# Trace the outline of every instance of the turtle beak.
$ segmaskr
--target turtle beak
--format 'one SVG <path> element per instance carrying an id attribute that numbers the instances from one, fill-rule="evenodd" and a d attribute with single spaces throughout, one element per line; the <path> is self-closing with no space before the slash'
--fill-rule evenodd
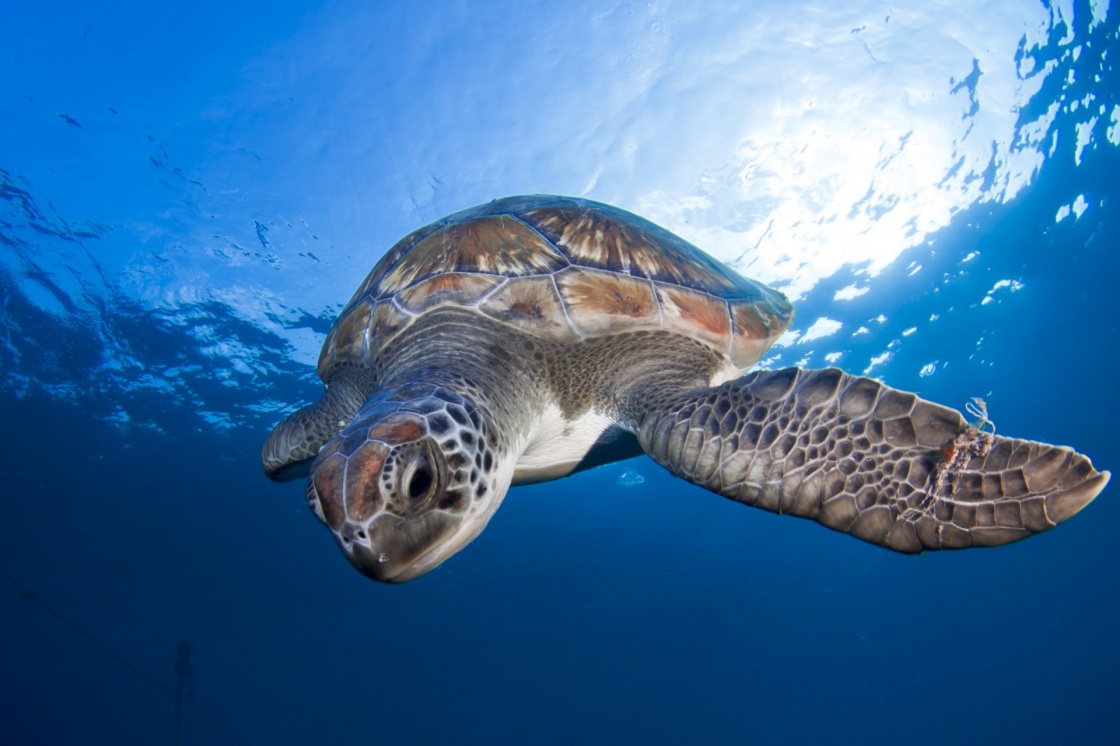
<path id="1" fill-rule="evenodd" d="M 404 519 L 388 514 L 381 515 L 366 529 L 348 522 L 337 531 L 333 531 L 340 547 L 349 560 L 361 573 L 374 580 L 391 583 L 401 583 L 419 576 L 438 565 L 442 561 L 443 549 L 461 524 L 460 518 L 435 510 L 412 519 Z"/>
<path id="2" fill-rule="evenodd" d="M 435 554 L 450 555 L 442 551 L 447 544 L 456 544 L 452 539 L 462 524 L 462 517 L 442 510 L 428 510 L 404 516 L 385 509 L 387 505 L 376 478 L 388 453 L 388 448 L 379 443 L 366 443 L 362 448 L 369 451 L 364 459 L 346 461 L 336 453 L 316 463 L 307 488 L 308 503 L 331 532 L 340 548 L 354 566 L 367 577 L 384 582 L 402 582 L 422 574 L 439 563 L 425 561 Z"/>

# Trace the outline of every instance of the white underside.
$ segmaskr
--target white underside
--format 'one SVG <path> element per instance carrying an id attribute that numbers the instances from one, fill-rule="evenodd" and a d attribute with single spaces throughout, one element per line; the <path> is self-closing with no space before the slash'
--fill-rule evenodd
<path id="1" fill-rule="evenodd" d="M 522 484 L 556 479 L 571 473 L 580 463 L 602 434 L 614 421 L 593 409 L 573 420 L 565 419 L 559 407 L 554 403 L 549 403 L 544 407 L 530 440 L 516 465 L 512 484 Z"/>
<path id="2" fill-rule="evenodd" d="M 606 429 L 615 423 L 613 419 L 593 409 L 576 418 L 569 420 L 564 417 L 560 408 L 553 401 L 544 404 L 529 441 L 515 467 L 512 484 L 516 485 L 556 479 L 570 474 L 583 460 Z M 738 368 L 729 365 L 714 375 L 709 385 L 717 386 L 742 374 Z"/>
<path id="3" fill-rule="evenodd" d="M 544 403 L 520 458 L 514 467 L 511 482 L 508 466 L 501 466 L 492 483 L 492 499 L 479 502 L 477 513 L 468 516 L 453 537 L 423 556 L 394 580 L 403 581 L 425 573 L 465 546 L 480 533 L 502 501 L 510 484 L 522 484 L 552 480 L 568 475 L 580 464 L 607 428 L 617 423 L 611 418 L 593 409 L 575 419 L 565 419 L 561 409 L 553 402 Z M 714 374 L 710 385 L 715 386 L 740 375 L 741 371 L 730 366 Z M 503 465 L 509 460 L 500 460 Z"/>

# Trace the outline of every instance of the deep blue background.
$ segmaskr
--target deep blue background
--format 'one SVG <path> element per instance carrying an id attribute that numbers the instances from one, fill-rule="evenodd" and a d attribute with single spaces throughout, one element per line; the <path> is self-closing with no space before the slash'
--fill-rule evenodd
<path id="1" fill-rule="evenodd" d="M 374 585 L 351 570 L 304 504 L 301 485 L 272 486 L 259 473 L 257 449 L 278 413 L 261 401 L 291 406 L 318 395 L 309 364 L 293 359 L 276 325 L 323 334 L 334 313 L 312 300 L 286 320 L 244 318 L 228 297 L 174 297 L 170 305 L 112 289 L 121 257 L 192 257 L 192 244 L 169 227 L 232 202 L 323 200 L 317 184 L 255 175 L 243 194 L 190 192 L 191 168 L 176 169 L 161 147 L 190 164 L 194 124 L 176 123 L 175 111 L 215 111 L 215 94 L 251 74 L 241 63 L 277 43 L 317 11 L 312 3 L 275 14 L 229 4 L 198 13 L 172 3 L 155 18 L 108 6 L 88 20 L 65 5 L 4 11 L 3 200 L 0 289 L 4 334 L 0 437 L 7 464 L 0 527 L 0 741 L 7 743 L 175 743 L 175 644 L 196 642 L 194 697 L 184 700 L 181 743 L 445 742 L 872 743 L 1113 743 L 1118 732 L 1120 567 L 1111 543 L 1120 515 L 1115 485 L 1066 527 L 998 550 L 909 557 L 892 554 L 806 522 L 744 509 L 672 478 L 645 458 L 512 492 L 482 537 L 436 572 L 400 588 Z M 1053 124 L 1059 142 L 1030 186 L 1009 202 L 978 202 L 868 283 L 872 291 L 838 308 L 832 293 L 856 279 L 858 267 L 827 278 L 799 304 L 800 319 L 826 315 L 872 331 L 837 342 L 842 364 L 858 372 L 895 338 L 894 357 L 873 371 L 892 385 L 953 405 L 982 394 L 1001 433 L 1073 444 L 1105 469 L 1119 466 L 1116 276 L 1120 266 L 1120 154 L 1101 136 L 1075 162 L 1072 113 L 1062 108 Z M 236 244 L 256 266 L 283 260 L 284 302 L 299 304 L 299 282 L 314 283 L 314 263 L 292 265 L 291 243 L 325 260 L 347 253 L 327 234 L 313 238 L 272 225 L 271 239 Z M 204 335 L 258 350 L 251 384 L 234 385 Z M 128 169 L 160 169 L 168 195 L 198 199 L 185 214 L 164 210 L 165 197 L 138 188 Z M 1116 75 L 1081 78 L 1070 98 L 1092 91 L 1109 108 L 1119 101 Z M 467 206 L 475 197 L 472 187 L 431 198 L 431 211 Z M 414 224 L 393 212 L 377 229 L 382 248 Z M 1111 45 L 1111 74 L 1117 53 L 1115 8 L 1095 43 Z M 980 304 L 997 279 L 1016 278 L 1023 287 Z M 235 151 L 240 116 L 234 101 L 221 124 Z M 50 268 L 31 292 L 32 271 L 12 257 L 30 256 Z M 1090 206 L 1080 218 L 1054 219 L 1080 194 Z M 92 57 L 57 42 L 96 39 Z M 387 38 L 404 11 L 381 8 Z M 642 473 L 644 484 L 619 486 L 623 467 Z M 469 5 L 455 5 L 455 17 L 486 25 Z M 436 135 L 419 126 L 410 147 L 420 150 Z M 118 115 L 129 124 L 81 140 Z M 499 182 L 516 192 L 532 188 L 521 175 Z M 552 162 L 542 190 L 562 184 Z M 933 376 L 918 375 L 931 359 L 944 363 Z M 227 183 L 238 182 L 237 164 L 224 164 Z M 161 238 L 136 242 L 150 222 Z M 166 90 L 175 90 L 175 108 L 159 103 Z M 392 85 L 392 69 L 370 85 Z"/>

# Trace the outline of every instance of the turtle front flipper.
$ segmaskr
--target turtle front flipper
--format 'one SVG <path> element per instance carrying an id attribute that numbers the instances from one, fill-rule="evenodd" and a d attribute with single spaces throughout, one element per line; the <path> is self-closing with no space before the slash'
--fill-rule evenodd
<path id="1" fill-rule="evenodd" d="M 811 519 L 864 540 L 902 552 L 1005 544 L 1052 528 L 1087 506 L 1107 484 L 1110 473 L 1096 471 L 1088 458 L 1065 447 L 1003 437 L 987 432 L 984 421 L 970 426 L 960 413 L 866 378 L 850 376 L 836 369 L 807 371 L 791 368 L 777 371 L 757 372 L 715 387 L 648 399 L 632 394 L 629 418 L 646 453 L 673 473 L 740 503 Z"/>
<path id="2" fill-rule="evenodd" d="M 357 413 L 373 387 L 369 371 L 360 367 L 343 365 L 333 370 L 322 399 L 314 404 L 303 407 L 288 416 L 275 426 L 262 447 L 261 456 L 262 467 L 266 475 L 275 481 L 288 481 L 307 476 L 310 465 L 321 447 L 338 433 Z"/>

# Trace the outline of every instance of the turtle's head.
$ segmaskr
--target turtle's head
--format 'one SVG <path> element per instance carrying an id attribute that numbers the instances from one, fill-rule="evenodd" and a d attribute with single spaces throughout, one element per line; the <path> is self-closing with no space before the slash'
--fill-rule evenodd
<path id="1" fill-rule="evenodd" d="M 364 575 L 383 582 L 403 582 L 428 572 L 470 542 L 481 532 L 507 491 L 511 477 L 509 470 L 499 470 L 499 452 L 483 412 L 474 404 L 446 388 L 431 386 L 398 389 L 375 397 L 320 452 L 311 467 L 306 496 L 314 512 L 329 527 L 346 556 Z"/>

